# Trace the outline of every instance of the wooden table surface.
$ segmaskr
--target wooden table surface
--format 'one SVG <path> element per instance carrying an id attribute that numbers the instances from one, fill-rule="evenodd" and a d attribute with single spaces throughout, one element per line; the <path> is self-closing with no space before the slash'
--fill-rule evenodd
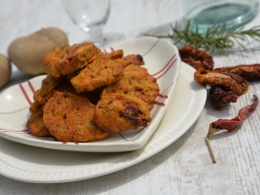
<path id="1" fill-rule="evenodd" d="M 260 80 L 251 81 L 249 91 L 238 99 L 237 103 L 227 106 L 219 111 L 214 110 L 208 99 L 198 119 L 190 129 L 179 139 L 162 151 L 144 161 L 130 167 L 110 174 L 87 180 L 66 183 L 50 184 L 27 183 L 10 179 L 4 176 L 0 176 L 0 194 L 26 194 L 30 195 L 37 194 L 55 195 L 60 194 L 64 195 L 95 194 L 214 194 L 242 194 L 260 194 L 260 188 L 260 119 L 260 108 L 250 115 L 237 130 L 231 133 L 224 132 L 211 137 L 211 142 L 218 163 L 213 164 L 204 141 L 210 123 L 220 118 L 232 118 L 236 116 L 240 108 L 251 103 L 253 94 L 260 96 Z M 7 55 L 7 48 L 11 41 L 20 36 L 24 36 L 45 27 L 53 26 L 63 29 L 68 35 L 70 44 L 82 42 L 85 36 L 69 19 L 59 1 L 40 0 L 36 1 L 28 0 L 17 1 L 13 0 L 0 0 L 0 53 Z M 124 33 L 127 39 L 135 38 L 142 32 L 160 25 L 177 20 L 182 16 L 179 0 L 134 0 L 128 1 L 112 0 L 111 16 L 105 28 L 105 32 L 115 32 Z M 240 52 L 214 56 L 215 67 L 227 66 L 241 64 L 260 63 L 260 51 Z M 30 78 L 20 72 L 13 66 L 11 81 L 7 86 L 25 79 Z M 245 28 L 260 25 L 260 14 L 248 24 Z"/>

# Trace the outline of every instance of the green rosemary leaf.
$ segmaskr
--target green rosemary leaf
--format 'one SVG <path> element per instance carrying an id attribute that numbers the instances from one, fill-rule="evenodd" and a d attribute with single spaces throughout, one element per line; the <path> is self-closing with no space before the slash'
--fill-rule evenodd
<path id="1" fill-rule="evenodd" d="M 180 46 L 189 45 L 204 49 L 210 52 L 215 52 L 213 51 L 221 52 L 232 49 L 236 46 L 241 47 L 246 50 L 246 46 L 248 46 L 250 42 L 250 38 L 260 43 L 260 25 L 246 30 L 244 30 L 244 26 L 240 27 L 235 27 L 228 29 L 227 28 L 225 23 L 219 25 L 215 25 L 207 29 L 206 34 L 200 34 L 198 25 L 193 26 L 189 20 L 183 29 L 179 29 L 176 24 L 175 26 L 171 25 L 172 32 L 167 35 L 163 36 L 155 36 L 161 38 L 167 38 L 171 39 L 175 44 Z M 152 36 L 154 35 L 149 35 Z"/>

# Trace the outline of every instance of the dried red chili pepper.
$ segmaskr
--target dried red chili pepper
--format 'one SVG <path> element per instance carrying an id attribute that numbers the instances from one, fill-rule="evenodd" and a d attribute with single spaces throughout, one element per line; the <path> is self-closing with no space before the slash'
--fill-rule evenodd
<path id="1" fill-rule="evenodd" d="M 217 110 L 219 110 L 231 102 L 236 102 L 239 96 L 233 91 L 227 91 L 223 88 L 219 86 L 211 86 L 209 93 L 209 98 L 213 107 Z"/>
<path id="2" fill-rule="evenodd" d="M 193 67 L 197 70 L 197 69 L 202 68 L 207 70 L 211 70 L 214 68 L 214 64 L 213 57 L 205 51 L 201 50 L 196 47 L 190 46 L 184 46 L 183 48 L 179 49 L 179 53 L 182 61 L 185 62 Z"/>
<path id="3" fill-rule="evenodd" d="M 255 110 L 259 102 L 259 100 L 257 96 L 255 95 L 253 95 L 255 102 L 250 105 L 244 107 L 239 110 L 238 116 L 232 119 L 220 119 L 210 124 L 208 133 L 205 139 L 206 142 L 208 146 L 213 162 L 214 164 L 216 161 L 216 160 L 213 153 L 212 148 L 209 141 L 209 137 L 213 134 L 218 132 L 222 130 L 227 130 L 228 132 L 232 132 L 237 126 L 240 123 L 247 117 L 247 114 Z"/>
<path id="4" fill-rule="evenodd" d="M 225 67 L 219 68 L 214 69 L 214 71 L 219 72 L 228 72 L 236 74 L 246 79 L 250 78 L 251 77 L 260 77 L 260 64 L 256 63 L 258 64 L 247 64 L 232 66 Z"/>
<path id="5" fill-rule="evenodd" d="M 220 119 L 212 123 L 211 122 L 212 127 L 219 129 L 224 129 L 230 132 L 234 130 L 240 122 L 242 122 L 246 117 L 248 113 L 254 111 L 256 108 L 259 102 L 258 98 L 255 94 L 253 97 L 255 98 L 255 102 L 252 104 L 244 107 L 239 110 L 238 116 L 235 117 L 235 118 L 228 120 L 230 119 Z"/>

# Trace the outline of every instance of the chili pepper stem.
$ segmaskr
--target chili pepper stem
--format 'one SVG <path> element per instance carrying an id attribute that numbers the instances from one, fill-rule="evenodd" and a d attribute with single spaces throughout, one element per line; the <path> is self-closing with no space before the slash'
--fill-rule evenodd
<path id="1" fill-rule="evenodd" d="M 207 136 L 206 136 L 205 140 L 209 150 L 213 163 L 216 163 L 216 159 L 213 152 L 209 139 L 210 136 L 215 133 L 219 132 L 221 129 L 214 128 L 212 125 L 213 124 L 210 124 Z"/>
<path id="2" fill-rule="evenodd" d="M 216 163 L 216 159 L 213 152 L 210 142 L 207 136 L 205 139 L 205 140 L 209 150 L 213 163 Z"/>

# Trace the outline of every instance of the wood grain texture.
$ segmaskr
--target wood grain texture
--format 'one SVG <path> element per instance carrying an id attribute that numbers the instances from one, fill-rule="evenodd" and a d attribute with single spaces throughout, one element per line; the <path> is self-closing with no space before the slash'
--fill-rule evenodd
<path id="1" fill-rule="evenodd" d="M 238 129 L 230 133 L 223 132 L 211 137 L 211 143 L 218 163 L 213 164 L 204 140 L 210 123 L 220 118 L 232 118 L 236 116 L 240 108 L 251 103 L 253 94 L 260 96 L 260 81 L 254 80 L 251 84 L 248 93 L 238 98 L 238 102 L 224 108 L 220 111 L 214 111 L 208 99 L 199 119 L 195 123 L 181 138 L 159 153 L 144 161 L 125 169 L 111 174 L 88 180 L 57 184 L 38 184 L 16 181 L 0 175 L 0 194 L 6 194 L 10 195 L 23 194 L 31 195 L 38 194 L 55 195 L 59 194 L 66 195 L 101 194 L 109 195 L 114 194 L 150 194 L 154 195 L 161 194 L 173 194 L 177 195 L 188 194 L 208 194 L 215 195 L 224 194 L 233 195 L 260 194 L 260 110 L 259 106 L 243 123 Z M 54 26 L 65 30 L 69 37 L 70 43 L 80 42 L 85 39 L 85 34 L 75 27 L 66 14 L 59 1 L 41 0 L 37 1 L 27 0 L 16 1 L 12 0 L 0 0 L 0 53 L 6 54 L 8 46 L 13 39 L 36 31 L 43 27 Z M 141 32 L 172 21 L 181 17 L 181 12 L 178 0 L 136 0 L 128 1 L 112 0 L 111 16 L 105 28 L 106 32 L 118 31 L 124 33 L 127 38 L 134 38 Z M 252 52 L 238 52 L 220 56 L 214 55 L 215 67 L 227 66 L 241 64 L 260 63 L 260 51 Z M 12 82 L 17 82 L 17 78 L 28 79 L 13 66 Z M 258 25 L 260 21 L 260 15 L 246 26 Z"/>

